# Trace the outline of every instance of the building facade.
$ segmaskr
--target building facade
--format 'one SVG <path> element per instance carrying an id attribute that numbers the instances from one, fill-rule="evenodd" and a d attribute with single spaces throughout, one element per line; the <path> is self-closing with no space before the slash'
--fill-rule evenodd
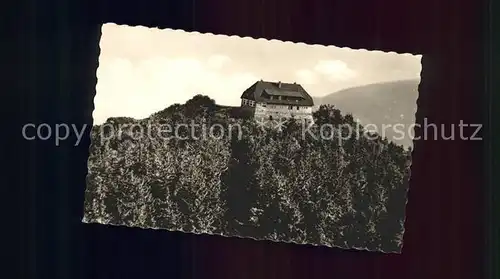
<path id="1" fill-rule="evenodd" d="M 309 122 L 313 121 L 312 115 L 314 103 L 312 98 L 300 84 L 294 83 L 270 82 L 261 80 L 255 83 L 242 93 L 241 98 L 241 107 L 250 110 L 254 116 L 256 120 L 261 121 L 286 119 L 291 118 L 299 120 L 305 120 Z"/>

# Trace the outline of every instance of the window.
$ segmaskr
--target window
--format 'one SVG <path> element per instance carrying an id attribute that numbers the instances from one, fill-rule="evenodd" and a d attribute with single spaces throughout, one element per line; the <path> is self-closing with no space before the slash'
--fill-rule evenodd
<path id="1" fill-rule="evenodd" d="M 264 102 L 262 105 L 262 107 L 266 107 L 267 106 Z"/>
<path id="2" fill-rule="evenodd" d="M 293 108 L 293 106 L 289 106 L 289 110 L 292 110 Z"/>
<path id="3" fill-rule="evenodd" d="M 299 106 L 298 107 L 297 105 L 296 110 L 299 110 Z"/>

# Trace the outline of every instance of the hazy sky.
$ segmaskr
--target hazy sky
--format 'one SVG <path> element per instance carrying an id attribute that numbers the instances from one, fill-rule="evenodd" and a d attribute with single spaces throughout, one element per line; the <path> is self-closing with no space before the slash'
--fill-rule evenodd
<path id="1" fill-rule="evenodd" d="M 241 93 L 259 79 L 271 81 L 298 82 L 313 96 L 322 96 L 345 88 L 377 82 L 419 78 L 421 69 L 421 56 L 341 48 L 331 46 L 311 45 L 273 40 L 242 38 L 236 36 L 190 33 L 178 30 L 123 26 L 112 24 L 104 24 L 100 44 L 101 51 L 97 73 L 98 80 L 96 90 L 94 117 L 94 124 L 102 123 L 110 116 L 127 116 L 137 118 L 143 118 L 174 103 L 182 103 L 197 94 L 208 95 L 222 105 L 239 105 Z"/>

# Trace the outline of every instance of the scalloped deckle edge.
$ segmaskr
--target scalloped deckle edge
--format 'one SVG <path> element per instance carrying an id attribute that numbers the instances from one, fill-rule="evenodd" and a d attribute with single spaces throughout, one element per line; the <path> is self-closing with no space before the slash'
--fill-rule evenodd
<path id="1" fill-rule="evenodd" d="M 421 55 L 415 55 L 270 40 L 124 25 L 104 24 L 102 30 L 91 141 L 83 222 L 175 231 L 299 244 L 392 253 L 401 253 L 413 144 L 412 140 L 421 70 Z"/>

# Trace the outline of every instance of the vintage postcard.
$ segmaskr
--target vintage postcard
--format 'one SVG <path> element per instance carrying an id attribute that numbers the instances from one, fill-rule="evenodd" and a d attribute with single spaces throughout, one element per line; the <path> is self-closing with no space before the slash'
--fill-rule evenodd
<path id="1" fill-rule="evenodd" d="M 208 234 L 292 243 L 399 253 L 403 244 L 405 213 L 421 66 L 421 55 L 390 53 L 232 36 L 205 34 L 175 30 L 105 24 L 102 29 L 90 152 L 89 157 L 84 222 Z"/>

